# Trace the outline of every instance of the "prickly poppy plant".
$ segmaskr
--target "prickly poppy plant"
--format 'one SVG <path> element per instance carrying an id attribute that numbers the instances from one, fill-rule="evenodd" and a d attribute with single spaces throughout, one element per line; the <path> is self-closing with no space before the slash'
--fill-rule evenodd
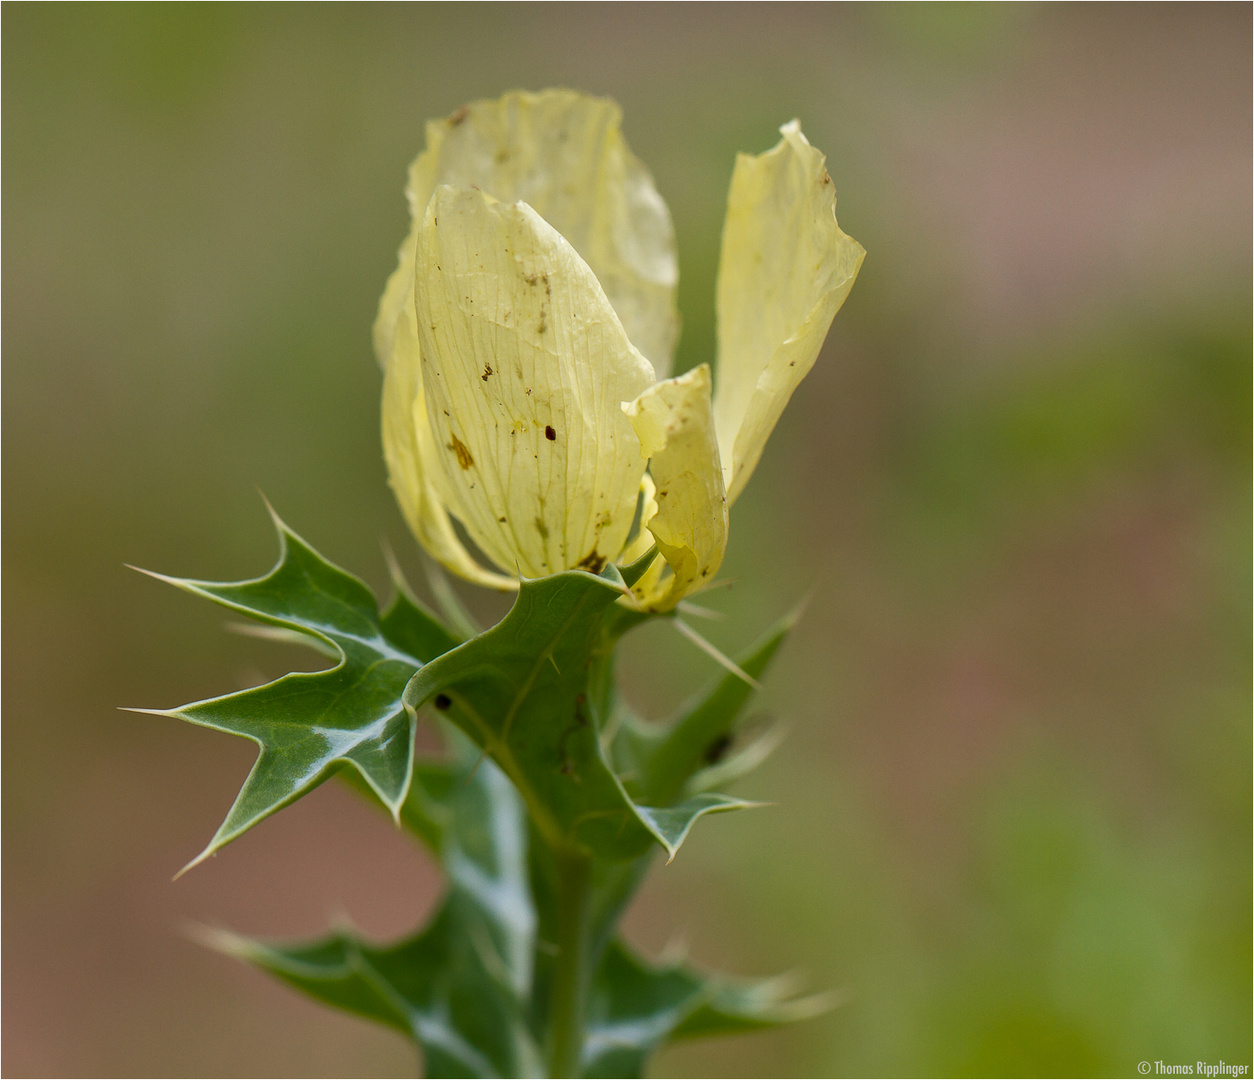
<path id="1" fill-rule="evenodd" d="M 674 237 L 667 206 L 621 136 L 618 106 L 567 90 L 481 100 L 427 126 L 427 146 L 411 166 L 407 191 L 413 221 L 380 304 L 373 343 L 384 372 L 382 436 L 390 483 L 417 541 L 442 567 L 475 584 L 517 594 L 502 622 L 479 633 L 453 602 L 438 616 L 420 603 L 401 580 L 384 610 L 361 581 L 326 560 L 275 517 L 281 558 L 265 577 L 234 583 L 165 579 L 322 651 L 333 666 L 162 713 L 254 740 L 260 753 L 224 823 L 192 866 L 334 775 L 376 803 L 442 863 L 448 886 L 433 919 L 404 940 L 379 945 L 343 931 L 306 943 L 262 942 L 214 930 L 207 940 L 329 1005 L 396 1027 L 419 1045 L 428 1076 L 640 1076 L 653 1050 L 673 1038 L 754 1030 L 807 1016 L 823 1004 L 776 980 L 741 980 L 640 957 L 617 936 L 616 923 L 658 853 L 674 857 L 697 818 L 751 805 L 718 791 L 763 759 L 762 743 L 726 755 L 743 709 L 793 622 L 787 618 L 733 659 L 705 645 L 727 672 L 666 720 L 638 718 L 618 695 L 614 672 L 615 643 L 645 620 L 666 619 L 700 643 L 682 618 L 690 595 L 713 583 L 728 541 L 729 508 L 746 485 L 789 398 L 811 368 L 865 252 L 836 226 L 833 180 L 794 120 L 772 150 L 735 161 L 717 281 L 717 364 L 669 375 L 678 329 Z M 436 759 L 415 756 L 417 725 L 436 725 L 447 749 Z"/>

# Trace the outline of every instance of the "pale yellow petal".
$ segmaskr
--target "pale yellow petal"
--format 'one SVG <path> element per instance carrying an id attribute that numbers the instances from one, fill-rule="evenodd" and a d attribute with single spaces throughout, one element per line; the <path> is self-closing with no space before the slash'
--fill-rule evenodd
<path id="1" fill-rule="evenodd" d="M 417 233 L 417 228 L 411 230 L 398 253 L 398 264 L 386 283 L 372 331 L 372 339 L 376 357 L 381 367 L 387 369 L 399 323 L 403 316 L 411 334 L 416 335 L 413 291 L 415 267 L 414 255 Z"/>
<path id="2" fill-rule="evenodd" d="M 538 93 L 511 92 L 498 99 L 473 102 L 447 118 L 427 124 L 427 148 L 411 166 L 407 190 L 413 226 L 399 253 L 399 263 L 381 302 L 375 329 L 376 352 L 386 366 L 393 328 L 406 302 L 406 289 L 412 286 L 414 246 L 428 202 L 437 185 L 476 187 L 503 202 L 524 201 L 566 238 L 595 274 L 633 344 L 663 373 L 668 372 L 679 328 L 675 298 L 677 275 L 674 234 L 669 212 L 645 166 L 629 151 L 620 129 L 621 113 L 616 103 L 566 90 L 548 90 Z"/>
<path id="3" fill-rule="evenodd" d="M 667 610 L 693 589 L 711 579 L 721 564 L 727 540 L 727 507 L 711 402 L 711 379 L 708 365 L 702 365 L 683 375 L 654 385 L 622 407 L 630 419 L 644 453 L 650 458 L 649 470 L 657 489 L 657 509 L 647 525 L 672 571 L 666 592 L 646 599 L 647 606 Z"/>
<path id="4" fill-rule="evenodd" d="M 648 527 L 658 508 L 656 497 L 657 489 L 650 475 L 646 472 L 641 482 L 639 531 L 616 560 L 619 565 L 627 566 L 644 557 L 650 549 L 656 547 L 655 539 Z M 642 605 L 666 591 L 658 587 L 663 574 L 669 573 L 667 561 L 658 553 L 645 571 L 631 587 L 637 602 Z"/>
<path id="5" fill-rule="evenodd" d="M 419 239 L 416 294 L 423 381 L 433 452 L 440 459 L 433 480 L 448 510 L 458 517 L 476 544 L 502 569 L 534 578 L 577 566 L 597 570 L 621 551 L 630 529 L 645 461 L 631 426 L 619 407 L 655 381 L 650 363 L 631 344 L 591 270 L 566 241 L 525 203 L 503 204 L 478 191 L 442 186 L 433 194 Z"/>
<path id="6" fill-rule="evenodd" d="M 393 359 L 384 376 L 382 427 L 384 454 L 390 482 L 406 522 L 427 552 L 449 570 L 477 584 L 500 589 L 517 588 L 517 579 L 486 570 L 475 561 L 458 538 L 431 482 L 429 458 L 425 469 L 420 444 L 419 426 L 426 427 L 427 419 L 419 377 L 418 345 L 407 323 L 402 325 L 396 337 Z"/>
<path id="7" fill-rule="evenodd" d="M 783 139 L 771 150 L 758 156 L 738 155 L 730 190 L 717 287 L 718 377 L 715 410 L 725 480 L 730 502 L 741 493 L 793 391 L 813 366 L 833 318 L 850 291 L 866 252 L 839 229 L 835 216 L 835 191 L 822 154 L 809 144 L 795 120 L 781 128 Z"/>

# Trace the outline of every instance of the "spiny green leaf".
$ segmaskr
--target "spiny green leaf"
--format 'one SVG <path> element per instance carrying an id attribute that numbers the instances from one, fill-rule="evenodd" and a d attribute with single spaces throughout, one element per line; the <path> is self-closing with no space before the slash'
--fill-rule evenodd
<path id="1" fill-rule="evenodd" d="M 190 868 L 274 812 L 312 790 L 338 768 L 351 765 L 394 815 L 398 814 L 410 784 L 416 717 L 400 703 L 405 685 L 422 663 L 458 641 L 412 598 L 400 593 L 381 618 L 372 592 L 357 578 L 328 562 L 274 516 L 280 544 L 279 563 L 263 578 L 233 583 L 217 583 L 151 575 L 280 630 L 335 651 L 340 663 L 322 672 L 289 674 L 267 685 L 169 710 L 146 710 L 252 739 L 261 749 L 256 762 L 219 831 Z"/>
<path id="2" fill-rule="evenodd" d="M 662 808 L 639 806 L 629 798 L 605 759 L 600 738 L 607 721 L 606 672 L 615 643 L 624 630 L 647 616 L 617 603 L 628 591 L 617 568 L 609 565 L 600 576 L 574 570 L 522 583 L 515 605 L 498 625 L 435 660 L 417 672 L 404 694 L 406 707 L 413 710 L 432 702 L 493 757 L 519 789 L 545 839 L 556 847 L 582 846 L 602 858 L 622 860 L 640 857 L 655 840 L 672 856 L 696 818 L 715 810 L 735 809 L 746 804 L 719 796 L 702 795 Z"/>
<path id="3" fill-rule="evenodd" d="M 681 846 L 693 824 L 699 817 L 709 814 L 756 807 L 762 804 L 715 793 L 700 793 L 671 806 L 651 807 L 635 804 L 636 813 L 646 824 L 657 840 L 667 852 L 669 862 Z"/>
<path id="4" fill-rule="evenodd" d="M 689 779 L 701 769 L 715 762 L 730 744 L 740 713 L 754 691 L 740 676 L 729 672 L 683 707 L 675 720 L 659 725 L 625 721 L 611 748 L 612 758 L 627 790 L 635 797 L 666 806 L 679 796 Z M 763 674 L 799 616 L 795 610 L 770 629 L 760 640 L 735 657 L 737 665 L 755 679 Z"/>
<path id="5" fill-rule="evenodd" d="M 517 1001 L 499 986 L 475 944 L 474 919 L 464 912 L 464 899 L 451 894 L 432 922 L 420 934 L 387 948 L 370 947 L 350 932 L 341 932 L 307 945 L 268 944 L 222 933 L 204 935 L 207 943 L 260 967 L 324 1003 L 362 1015 L 401 1030 L 422 1046 L 428 1076 L 477 1077 L 537 1075 L 538 1054 Z"/>
<path id="6" fill-rule="evenodd" d="M 424 838 L 433 843 L 450 876 L 449 890 L 435 918 L 421 933 L 388 947 L 372 947 L 347 930 L 310 944 L 269 944 L 219 932 L 201 935 L 211 945 L 257 965 L 325 1003 L 375 1019 L 406 1032 L 422 1046 L 428 1076 L 538 1076 L 541 1061 L 528 1023 L 526 1006 L 532 983 L 536 918 L 529 891 L 526 812 L 508 779 L 474 748 L 455 744 L 448 764 L 421 763 L 415 770 L 414 789 L 421 789 L 438 827 Z"/>
<path id="7" fill-rule="evenodd" d="M 671 1033 L 673 1039 L 746 1033 L 788 1023 L 800 1022 L 823 1014 L 841 1005 L 845 998 L 840 992 L 821 992 L 800 997 L 795 994 L 799 984 L 793 976 L 785 975 L 779 977 L 757 980 L 734 979 L 722 976 L 712 978 L 707 981 L 710 996 Z"/>
<path id="8" fill-rule="evenodd" d="M 631 563 L 618 566 L 618 571 L 627 587 L 633 587 L 644 575 L 659 557 L 656 543 L 646 552 Z"/>
<path id="9" fill-rule="evenodd" d="M 588 693 L 591 668 L 607 661 L 615 640 L 611 627 L 625 585 L 611 566 L 603 577 L 576 570 L 522 583 L 515 605 L 500 623 L 421 669 L 405 691 L 405 703 L 411 710 L 432 702 L 493 757 L 519 789 L 549 842 L 559 846 L 581 843 L 626 859 L 647 850 L 651 839 L 602 758 L 597 735 L 603 720 Z"/>
<path id="10" fill-rule="evenodd" d="M 592 987 L 582 1073 L 588 1077 L 640 1077 L 650 1053 L 668 1040 L 687 1036 L 725 1034 L 758 1029 L 806 1018 L 831 1007 L 828 997 L 794 998 L 791 979 L 738 980 L 718 975 L 704 975 L 682 965 L 651 964 L 638 957 L 620 941 L 614 941 L 607 950 Z"/>
<path id="11" fill-rule="evenodd" d="M 424 932 L 387 947 L 372 947 L 347 930 L 306 944 L 269 944 L 220 931 L 201 932 L 206 944 L 258 966 L 320 1001 L 402 1030 L 422 1046 L 428 1076 L 515 1076 L 542 1075 L 537 1043 L 526 1022 L 524 1000 L 492 973 L 493 963 L 475 943 L 480 912 L 454 889 Z M 798 998 L 791 978 L 750 980 L 700 973 L 684 965 L 648 964 L 618 940 L 608 946 L 591 987 L 581 1073 L 585 1077 L 641 1077 L 649 1055 L 666 1042 L 680 1038 L 748 1032 L 813 1017 L 838 1003 L 829 994 Z"/>
<path id="12" fill-rule="evenodd" d="M 487 937 L 479 942 L 481 950 L 490 944 L 492 951 L 484 961 L 516 997 L 524 999 L 531 985 L 537 922 L 530 890 L 528 871 L 528 823 L 525 808 L 511 782 L 492 761 L 461 755 L 462 773 L 449 798 L 452 826 L 446 829 L 439 853 L 453 891 L 467 899 Z"/>

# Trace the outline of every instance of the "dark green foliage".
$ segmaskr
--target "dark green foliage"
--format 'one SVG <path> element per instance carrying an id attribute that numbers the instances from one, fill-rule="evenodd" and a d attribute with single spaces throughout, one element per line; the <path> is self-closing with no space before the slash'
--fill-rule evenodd
<path id="1" fill-rule="evenodd" d="M 401 705 L 403 688 L 424 660 L 458 641 L 433 616 L 402 593 L 381 617 L 371 591 L 356 578 L 325 560 L 275 517 L 280 543 L 280 562 L 263 578 L 236 583 L 212 583 L 154 575 L 192 593 L 200 595 L 280 630 L 301 636 L 320 651 L 334 650 L 340 662 L 324 672 L 290 674 L 267 685 L 169 710 L 149 710 L 252 739 L 260 748 L 259 756 L 225 821 L 194 865 L 269 815 L 313 789 L 339 767 L 351 764 L 393 813 L 398 813 L 410 785 L 416 718 Z"/>
<path id="2" fill-rule="evenodd" d="M 612 681 L 606 674 L 618 636 L 645 616 L 619 605 L 628 590 L 617 568 L 610 565 L 598 576 L 576 570 L 522 583 L 515 606 L 498 625 L 422 667 L 405 691 L 405 703 L 412 709 L 433 701 L 503 768 L 523 796 L 537 826 L 551 844 L 584 847 L 598 857 L 617 860 L 639 857 L 657 841 L 673 856 L 697 816 L 746 805 L 742 801 L 705 793 L 662 808 L 633 803 L 606 759 L 603 737 L 613 713 Z"/>
<path id="3" fill-rule="evenodd" d="M 640 1075 L 650 1052 L 671 1037 L 747 1030 L 809 1015 L 813 1002 L 788 1001 L 789 989 L 776 981 L 742 982 L 642 961 L 615 937 L 614 927 L 659 846 L 672 858 L 696 818 L 753 804 L 700 789 L 717 766 L 709 744 L 729 738 L 752 688 L 734 674 L 719 680 L 669 724 L 652 727 L 624 713 L 613 684 L 613 649 L 622 634 L 649 616 L 632 607 L 627 585 L 642 567 L 607 567 L 599 576 L 575 570 L 522 583 L 515 605 L 498 625 L 464 642 L 402 589 L 382 616 L 366 585 L 327 562 L 276 519 L 282 553 L 276 569 L 258 580 L 224 585 L 164 578 L 334 654 L 340 662 L 324 672 L 288 675 L 270 684 L 164 713 L 254 739 L 262 753 L 206 855 L 335 773 L 383 807 L 441 860 L 449 885 L 435 916 L 421 932 L 389 946 L 373 946 L 346 929 L 313 943 L 274 945 L 215 931 L 209 940 L 325 1002 L 403 1030 L 422 1047 L 429 1076 L 543 1075 L 560 975 L 554 961 L 562 931 L 558 879 L 572 858 L 591 867 L 587 883 L 582 1074 L 591 1076 Z M 442 728 L 448 753 L 439 760 L 414 760 L 414 736 L 421 710 Z M 749 676 L 761 675 L 792 624 L 787 619 L 738 659 Z"/>
<path id="4" fill-rule="evenodd" d="M 527 870 L 527 821 L 523 806 L 503 773 L 465 741 L 452 737 L 450 762 L 419 764 L 402 815 L 403 822 L 438 854 L 449 878 L 449 888 L 434 918 L 420 933 L 388 947 L 372 947 L 345 930 L 315 943 L 277 947 L 219 934 L 213 943 L 267 970 L 322 1001 L 399 1028 L 422 1046 L 428 1074 L 447 1076 L 535 1075 L 540 1061 L 525 1011 L 532 979 L 536 926 Z"/>

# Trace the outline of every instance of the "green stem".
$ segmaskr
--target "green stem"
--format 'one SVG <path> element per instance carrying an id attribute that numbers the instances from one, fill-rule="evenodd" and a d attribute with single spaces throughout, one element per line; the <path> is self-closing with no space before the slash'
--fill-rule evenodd
<path id="1" fill-rule="evenodd" d="M 584 1038 L 585 1007 L 590 973 L 590 901 L 592 874 L 592 859 L 581 851 L 555 849 L 558 928 L 558 949 L 549 1017 L 549 1068 L 551 1077 L 566 1078 L 578 1076 Z"/>

